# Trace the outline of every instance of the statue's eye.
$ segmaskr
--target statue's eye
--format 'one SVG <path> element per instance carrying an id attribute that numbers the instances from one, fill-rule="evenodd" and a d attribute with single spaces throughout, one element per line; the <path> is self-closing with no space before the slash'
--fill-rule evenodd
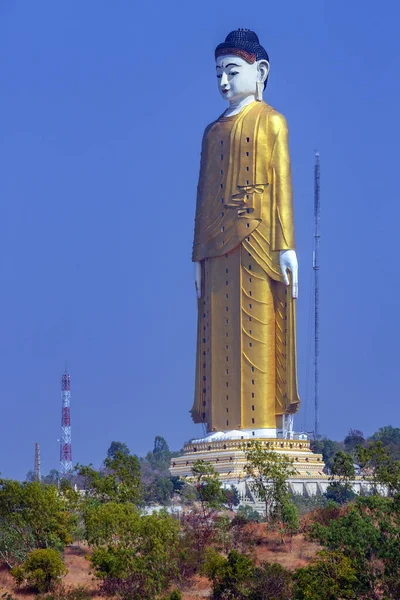
<path id="1" fill-rule="evenodd" d="M 222 78 L 222 74 L 217 74 L 217 78 L 220 79 Z"/>
<path id="2" fill-rule="evenodd" d="M 231 71 L 229 74 L 230 76 L 234 76 L 235 75 L 239 73 L 235 71 Z"/>

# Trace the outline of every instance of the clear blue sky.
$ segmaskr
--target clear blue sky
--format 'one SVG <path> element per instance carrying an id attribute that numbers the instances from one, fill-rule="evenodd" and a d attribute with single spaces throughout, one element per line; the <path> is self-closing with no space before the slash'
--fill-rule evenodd
<path id="1" fill-rule="evenodd" d="M 240 27 L 254 28 L 271 57 L 271 73 L 266 100 L 286 116 L 289 124 L 295 196 L 295 212 L 300 274 L 300 298 L 298 302 L 299 377 L 303 406 L 295 426 L 312 428 L 313 387 L 309 338 L 313 219 L 313 151 L 317 146 L 321 153 L 322 214 L 321 271 L 321 432 L 340 440 L 352 426 L 370 434 L 384 424 L 399 425 L 398 281 L 400 96 L 399 4 L 393 0 L 353 2 L 346 0 L 191 2 L 150 2 L 89 0 L 20 2 L 0 0 L 1 112 L 0 243 L 0 381 L 1 399 L 0 470 L 4 476 L 22 478 L 33 465 L 35 441 L 41 444 L 43 472 L 58 466 L 61 397 L 59 378 L 66 364 L 72 377 L 73 462 L 100 464 L 111 441 L 120 439 L 141 456 L 151 448 L 155 435 L 163 435 L 174 449 L 202 431 L 190 421 L 194 376 L 196 311 L 191 250 L 200 144 L 203 128 L 225 109 L 216 88 L 213 51 L 230 30 Z"/>

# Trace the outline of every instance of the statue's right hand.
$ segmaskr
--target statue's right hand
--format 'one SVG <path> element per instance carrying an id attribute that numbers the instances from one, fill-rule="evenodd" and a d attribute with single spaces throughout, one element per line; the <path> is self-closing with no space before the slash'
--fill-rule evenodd
<path id="1" fill-rule="evenodd" d="M 200 299 L 202 295 L 201 276 L 201 262 L 196 262 L 194 263 L 195 271 L 195 275 L 194 273 L 195 278 L 195 282 L 196 292 L 197 298 Z"/>

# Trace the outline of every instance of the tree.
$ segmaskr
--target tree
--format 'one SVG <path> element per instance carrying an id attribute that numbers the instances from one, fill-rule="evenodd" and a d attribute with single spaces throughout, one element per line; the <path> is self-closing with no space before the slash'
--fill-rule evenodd
<path id="1" fill-rule="evenodd" d="M 22 563 L 26 560 L 28 554 L 36 549 L 52 548 L 56 550 L 62 551 L 65 545 L 72 542 L 73 536 L 77 522 L 75 499 L 71 496 L 61 496 L 56 486 L 43 486 L 38 482 L 23 482 L 1 479 L 0 484 L 0 557 L 10 568 Z"/>
<path id="2" fill-rule="evenodd" d="M 326 497 L 341 504 L 345 503 L 351 500 L 356 496 L 352 489 L 352 482 L 355 476 L 355 472 L 352 455 L 339 450 L 335 455 L 331 469 L 331 479 L 332 483 L 328 486 L 326 493 Z"/>
<path id="3" fill-rule="evenodd" d="M 256 441 L 244 447 L 246 462 L 244 468 L 246 473 L 251 479 L 250 486 L 265 503 L 266 517 L 268 521 L 271 508 L 274 504 L 275 515 L 283 502 L 287 499 L 289 492 L 288 493 L 287 479 L 296 473 L 293 467 L 293 460 L 286 455 L 277 452 L 271 451 L 264 447 L 260 441 Z"/>
<path id="4" fill-rule="evenodd" d="M 350 559 L 339 552 L 331 551 L 323 551 L 318 553 L 317 557 L 308 567 L 297 569 L 294 576 L 295 584 L 293 600 L 300 600 L 339 600 L 351 599 L 354 600 L 360 598 L 354 588 L 357 583 L 357 573 Z"/>
<path id="5" fill-rule="evenodd" d="M 165 512 L 161 512 L 146 516 L 141 515 L 135 507 L 129 502 L 122 503 L 111 502 L 90 508 L 85 517 L 88 543 L 95 548 L 91 560 L 96 577 L 102 580 L 102 592 L 108 596 L 117 596 L 134 600 L 156 600 L 168 587 L 171 581 L 179 576 L 178 565 L 179 523 Z"/>
<path id="6" fill-rule="evenodd" d="M 61 578 L 68 572 L 58 551 L 50 548 L 34 550 L 30 552 L 22 565 L 14 568 L 11 572 L 18 584 L 22 584 L 25 580 L 29 586 L 40 592 L 47 592 L 52 588 L 53 584 L 59 582 Z"/>
<path id="7" fill-rule="evenodd" d="M 226 500 L 226 496 L 222 486 L 219 474 L 215 470 L 211 463 L 201 460 L 195 460 L 192 466 L 192 481 L 197 492 L 204 518 L 208 518 L 212 511 L 220 509 L 223 504 Z"/>
<path id="8" fill-rule="evenodd" d="M 234 506 L 239 506 L 240 502 L 240 496 L 237 487 L 231 484 L 230 488 L 225 489 L 225 494 L 226 498 L 225 501 L 231 511 L 232 510 Z"/>
<path id="9" fill-rule="evenodd" d="M 362 431 L 355 429 L 350 429 L 347 435 L 344 440 L 344 446 L 346 451 L 350 453 L 354 452 L 356 446 L 363 446 L 365 443 L 364 435 Z"/>
<path id="10" fill-rule="evenodd" d="M 299 514 L 296 506 L 293 501 L 288 498 L 281 504 L 280 517 L 282 525 L 281 530 L 283 543 L 285 543 L 285 538 L 289 538 L 289 548 L 291 553 L 292 549 L 293 537 L 298 534 L 300 525 L 299 522 Z"/>
<path id="11" fill-rule="evenodd" d="M 250 598 L 250 587 L 255 568 L 254 564 L 251 559 L 234 550 L 225 558 L 213 551 L 208 552 L 206 558 L 203 571 L 212 582 L 213 587 L 212 600 L 223 600 L 227 599 L 244 600 Z"/>
<path id="12" fill-rule="evenodd" d="M 381 428 L 370 437 L 371 441 L 376 442 L 381 442 L 387 449 L 392 458 L 396 460 L 400 460 L 400 429 L 389 425 Z"/>
<path id="13" fill-rule="evenodd" d="M 331 552 L 338 553 L 348 559 L 357 576 L 356 581 L 351 585 L 354 592 L 354 598 L 371 598 L 375 599 L 383 597 L 387 600 L 399 598 L 400 582 L 400 504 L 397 498 L 384 498 L 376 496 L 360 497 L 352 503 L 333 514 L 331 510 L 328 520 L 315 522 L 310 527 L 307 534 L 310 539 L 319 543 Z"/>
<path id="14" fill-rule="evenodd" d="M 130 455 L 130 451 L 128 447 L 125 443 L 117 441 L 112 441 L 107 451 L 107 457 L 110 459 L 114 459 L 117 453 L 123 454 L 126 457 Z"/>
<path id="15" fill-rule="evenodd" d="M 118 502 L 131 502 L 136 505 L 141 503 L 143 492 L 140 479 L 140 468 L 138 460 L 135 456 L 122 454 L 117 452 L 113 458 L 106 458 L 104 462 L 105 467 L 104 471 L 96 471 L 91 465 L 87 466 L 78 466 L 78 475 L 85 479 L 85 488 L 88 492 L 88 503 L 95 501 L 103 503 L 111 501 Z"/>
<path id="16" fill-rule="evenodd" d="M 326 469 L 329 473 L 333 463 L 334 457 L 337 452 L 342 449 L 341 445 L 337 442 L 324 437 L 316 440 L 314 444 L 313 450 L 314 452 L 322 454 Z"/>
<path id="17" fill-rule="evenodd" d="M 372 481 L 374 493 L 378 493 L 387 489 L 390 495 L 394 495 L 400 493 L 400 461 L 394 460 L 390 449 L 384 445 L 382 441 L 371 442 L 367 448 L 357 447 L 357 459 L 363 470 L 363 477 L 368 481 Z"/>
<path id="18" fill-rule="evenodd" d="M 42 477 L 42 482 L 46 485 L 53 485 L 57 486 L 59 481 L 60 477 L 59 471 L 55 469 L 51 469 L 49 473 L 45 476 Z"/>
<path id="19" fill-rule="evenodd" d="M 255 569 L 250 593 L 249 600 L 292 600 L 292 594 L 293 580 L 291 572 L 277 563 L 267 563 L 265 562 Z"/>
<path id="20" fill-rule="evenodd" d="M 216 527 L 218 512 L 222 507 L 226 499 L 220 478 L 211 464 L 202 460 L 196 460 L 192 466 L 192 474 L 190 485 L 185 486 L 183 492 L 187 498 L 190 497 L 192 505 L 191 510 L 184 513 L 182 520 L 182 558 L 181 567 L 186 577 L 197 571 L 203 560 L 205 550 L 222 531 Z"/>

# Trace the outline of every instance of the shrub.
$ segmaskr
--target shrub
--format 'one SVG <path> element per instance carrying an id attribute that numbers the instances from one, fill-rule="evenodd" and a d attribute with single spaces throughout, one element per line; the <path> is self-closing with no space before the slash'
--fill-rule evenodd
<path id="1" fill-rule="evenodd" d="M 37 549 L 28 554 L 27 558 L 23 564 L 11 570 L 11 572 L 18 584 L 22 584 L 25 580 L 29 586 L 40 592 L 46 592 L 50 590 L 53 584 L 59 581 L 67 572 L 60 553 L 56 550 L 48 548 L 49 549 Z"/>

